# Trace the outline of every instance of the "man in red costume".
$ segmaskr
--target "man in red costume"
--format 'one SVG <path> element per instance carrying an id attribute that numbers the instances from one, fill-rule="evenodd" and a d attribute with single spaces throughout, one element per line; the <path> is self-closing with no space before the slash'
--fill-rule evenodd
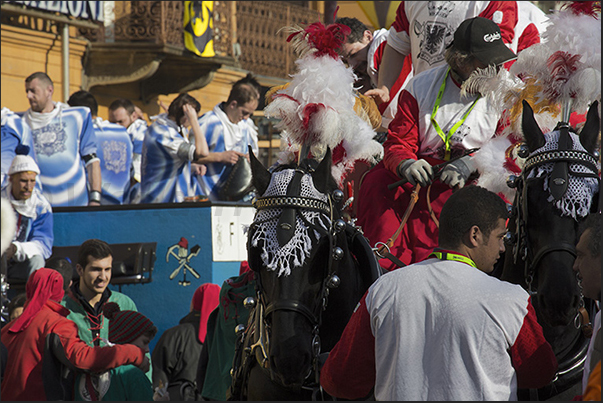
<path id="1" fill-rule="evenodd" d="M 481 17 L 475 17 L 463 21 L 455 32 L 453 42 L 446 52 L 446 64 L 415 75 L 400 95 L 396 116 L 389 127 L 387 140 L 384 144 L 384 159 L 367 174 L 362 183 L 358 206 L 358 223 L 373 246 L 378 242 L 386 242 L 399 228 L 403 214 L 409 205 L 412 189 L 417 185 L 421 186 L 417 203 L 402 231 L 390 248 L 390 253 L 405 265 L 424 260 L 437 244 L 438 229 L 437 220 L 442 207 L 455 188 L 462 188 L 476 169 L 471 156 L 465 154 L 467 150 L 480 147 L 492 138 L 499 129 L 500 114 L 494 104 L 476 92 L 461 96 L 461 85 L 474 71 L 491 66 L 500 66 L 517 56 L 504 44 L 499 26 L 491 20 Z M 392 270 L 401 264 L 382 258 L 380 263 L 386 270 Z M 386 186 L 402 179 L 408 180 L 404 185 L 390 191 Z M 446 161 L 451 161 L 439 174 L 431 167 Z M 429 211 L 428 198 L 430 198 L 433 215 Z"/>

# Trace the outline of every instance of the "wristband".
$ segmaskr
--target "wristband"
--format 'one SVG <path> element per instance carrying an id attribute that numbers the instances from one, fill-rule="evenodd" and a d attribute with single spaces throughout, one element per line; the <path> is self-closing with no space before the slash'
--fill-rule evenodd
<path id="1" fill-rule="evenodd" d="M 101 201 L 101 192 L 94 190 L 89 192 L 89 202 L 96 202 L 100 203 Z"/>

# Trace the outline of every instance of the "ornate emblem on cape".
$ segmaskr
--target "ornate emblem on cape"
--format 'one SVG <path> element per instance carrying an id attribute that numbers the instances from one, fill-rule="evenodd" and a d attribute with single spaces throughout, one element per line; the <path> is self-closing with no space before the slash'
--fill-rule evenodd
<path id="1" fill-rule="evenodd" d="M 113 172 L 117 173 L 126 171 L 126 163 L 127 159 L 126 150 L 126 144 L 113 140 L 108 141 L 103 141 L 101 144 L 103 159 L 106 169 Z"/>
<path id="2" fill-rule="evenodd" d="M 50 156 L 65 151 L 66 134 L 64 129 L 66 124 L 62 123 L 52 123 L 40 128 L 32 130 L 32 135 L 34 139 L 35 150 L 37 155 L 45 155 Z"/>

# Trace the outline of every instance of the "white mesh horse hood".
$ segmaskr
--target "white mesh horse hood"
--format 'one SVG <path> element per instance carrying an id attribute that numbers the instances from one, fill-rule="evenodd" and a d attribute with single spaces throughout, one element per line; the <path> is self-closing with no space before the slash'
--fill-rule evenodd
<path id="1" fill-rule="evenodd" d="M 593 173 L 583 165 L 574 163 L 569 164 L 569 165 L 568 185 L 565 194 L 558 200 L 553 203 L 560 211 L 562 216 L 570 216 L 577 220 L 585 217 L 589 214 L 594 195 L 598 192 L 599 186 L 599 182 L 597 178 L 580 175 Z M 533 151 L 530 156 L 557 150 L 560 136 L 560 130 L 556 130 L 545 134 L 545 145 Z M 527 178 L 541 177 L 551 175 L 555 163 L 549 162 L 540 165 L 531 170 Z M 584 152 L 588 152 L 581 143 L 578 135 L 571 132 L 569 134 L 573 144 L 572 149 Z M 544 190 L 550 192 L 550 187 L 549 180 L 544 180 Z M 554 198 L 552 194 L 549 194 L 548 201 L 553 202 Z"/>
<path id="2" fill-rule="evenodd" d="M 251 246 L 257 247 L 262 243 L 261 259 L 268 270 L 277 271 L 279 275 L 289 275 L 293 268 L 302 266 L 311 253 L 313 244 L 312 237 L 317 240 L 321 238 L 321 233 L 312 227 L 322 228 L 325 232 L 331 228 L 331 218 L 322 212 L 305 209 L 299 209 L 295 217 L 295 231 L 290 240 L 285 245 L 280 245 L 277 236 L 277 225 L 283 211 L 282 207 L 271 208 L 258 210 L 254 220 L 254 231 L 251 235 Z M 288 187 L 298 169 L 286 169 L 272 174 L 269 185 L 262 197 L 268 197 L 287 196 Z M 329 203 L 329 197 L 316 189 L 311 175 L 303 172 L 299 195 L 301 197 Z"/>

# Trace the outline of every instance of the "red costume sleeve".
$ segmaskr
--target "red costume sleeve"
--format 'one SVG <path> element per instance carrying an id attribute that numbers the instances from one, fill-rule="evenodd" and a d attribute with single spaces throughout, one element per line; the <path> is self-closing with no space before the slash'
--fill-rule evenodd
<path id="1" fill-rule="evenodd" d="M 403 31 L 409 33 L 409 23 L 405 11 L 404 1 L 401 1 L 397 9 L 395 19 L 392 25 L 397 32 L 401 32 Z"/>
<path id="2" fill-rule="evenodd" d="M 550 345 L 545 339 L 540 325 L 537 321 L 536 315 L 530 299 L 527 306 L 528 312 L 518 335 L 510 350 L 512 364 L 516 371 L 518 383 L 518 388 L 540 388 L 545 386 L 552 381 L 558 366 L 556 358 Z"/>
<path id="3" fill-rule="evenodd" d="M 417 159 L 416 154 L 419 148 L 419 108 L 416 100 L 407 90 L 402 90 L 399 97 L 397 111 L 395 117 L 389 125 L 387 139 L 384 145 L 384 163 L 387 169 L 397 175 L 397 168 L 401 161 L 408 158 Z"/>
<path id="4" fill-rule="evenodd" d="M 490 19 L 498 23 L 501 32 L 503 43 L 511 43 L 514 37 L 516 27 L 518 19 L 518 9 L 516 1 L 490 1 L 489 4 L 483 12 L 479 14 L 479 16 Z M 494 14 L 498 11 L 502 12 L 502 20 L 500 23 L 495 21 Z"/>
<path id="5" fill-rule="evenodd" d="M 375 366 L 375 342 L 370 323 L 370 316 L 366 308 L 365 294 L 346 326 L 339 342 L 335 345 L 321 370 L 320 383 L 324 390 L 332 396 L 345 399 L 359 399 L 367 397 L 374 386 L 376 373 Z"/>
<path id="6" fill-rule="evenodd" d="M 142 350 L 137 346 L 128 344 L 124 345 L 116 345 L 112 347 L 90 347 L 78 337 L 78 329 L 76 324 L 72 321 L 66 318 L 58 323 L 52 331 L 58 334 L 65 351 L 67 359 L 78 368 L 95 372 L 100 372 L 120 366 L 130 364 L 138 366 L 143 362 L 144 354 Z"/>
<path id="7" fill-rule="evenodd" d="M 535 44 L 540 43 L 540 34 L 538 30 L 535 25 L 531 22 L 524 30 L 519 38 L 518 43 L 517 53 L 518 53 L 527 48 Z"/>

